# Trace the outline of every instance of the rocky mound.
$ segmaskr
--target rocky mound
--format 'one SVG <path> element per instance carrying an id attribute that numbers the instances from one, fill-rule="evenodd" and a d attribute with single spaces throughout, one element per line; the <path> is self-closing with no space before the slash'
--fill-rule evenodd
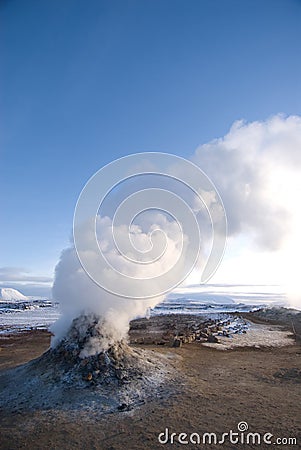
<path id="1" fill-rule="evenodd" d="M 167 361 L 153 352 L 140 349 L 131 348 L 125 341 L 112 341 L 112 336 L 107 331 L 106 324 L 99 317 L 91 316 L 82 316 L 74 321 L 67 335 L 54 349 L 50 349 L 40 357 L 24 365 L 8 371 L 0 376 L 0 384 L 4 387 L 0 395 L 0 406 L 13 410 L 32 409 L 95 409 L 102 412 L 109 412 L 117 409 L 126 410 L 141 402 L 150 395 L 160 392 L 167 370 Z"/>

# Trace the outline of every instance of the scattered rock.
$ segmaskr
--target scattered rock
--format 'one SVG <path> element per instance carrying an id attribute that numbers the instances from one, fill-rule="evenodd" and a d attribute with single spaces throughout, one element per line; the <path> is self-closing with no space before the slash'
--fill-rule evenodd
<path id="1" fill-rule="evenodd" d="M 212 343 L 219 343 L 219 341 L 217 337 L 212 334 L 211 333 L 208 337 L 207 342 Z"/>
<path id="2" fill-rule="evenodd" d="M 125 403 L 123 403 L 119 405 L 117 409 L 120 411 L 125 411 L 129 409 L 129 406 Z"/>
<path id="3" fill-rule="evenodd" d="M 90 382 L 91 380 L 92 382 L 93 377 L 91 372 L 90 372 L 85 376 L 84 377 L 85 380 Z"/>
<path id="4" fill-rule="evenodd" d="M 273 375 L 276 378 L 278 378 L 283 381 L 291 381 L 297 383 L 301 383 L 301 370 L 295 367 L 291 368 L 285 369 L 282 368 Z"/>
<path id="5" fill-rule="evenodd" d="M 179 338 L 175 338 L 173 342 L 172 347 L 178 348 L 182 346 L 182 342 Z"/>
<path id="6" fill-rule="evenodd" d="M 231 338 L 235 334 L 240 334 L 245 333 L 249 326 L 243 318 L 235 316 L 230 319 L 228 314 L 222 314 L 214 319 L 204 315 L 203 317 L 187 315 L 178 316 L 176 321 L 173 315 L 161 316 L 154 316 L 147 319 L 142 318 L 133 320 L 130 325 L 130 342 L 135 344 L 152 345 L 180 346 L 182 344 L 189 344 L 195 342 L 208 341 L 208 336 L 212 335 Z M 174 343 L 174 339 L 179 339 L 181 343 Z"/>

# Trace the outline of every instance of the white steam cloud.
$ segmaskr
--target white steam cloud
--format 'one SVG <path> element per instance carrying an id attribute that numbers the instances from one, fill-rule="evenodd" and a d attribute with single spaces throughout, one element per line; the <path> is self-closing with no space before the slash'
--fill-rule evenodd
<path id="1" fill-rule="evenodd" d="M 60 304 L 62 316 L 54 325 L 52 330 L 55 335 L 51 345 L 56 345 L 67 332 L 73 319 L 84 315 L 88 316 L 93 314 L 102 318 L 101 326 L 106 326 L 107 336 L 110 336 L 105 343 L 91 337 L 83 356 L 89 356 L 105 349 L 114 342 L 126 338 L 130 320 L 134 317 L 144 315 L 148 308 L 154 306 L 163 299 L 164 295 L 159 296 L 148 299 L 140 299 L 122 298 L 102 288 L 92 280 L 81 266 L 75 247 L 72 246 L 62 252 L 61 258 L 56 268 L 53 289 L 53 296 Z M 147 233 L 143 231 L 141 226 L 135 225 L 131 227 L 131 240 L 135 248 L 140 250 L 140 258 L 141 264 L 129 264 L 129 260 L 124 257 L 131 258 L 132 248 L 124 249 L 121 255 L 116 248 L 112 233 L 112 220 L 108 217 L 97 216 L 96 221 L 97 231 L 99 245 L 107 261 L 112 265 L 112 269 L 105 269 L 101 275 L 103 280 L 114 277 L 118 285 L 118 273 L 116 277 L 115 269 L 129 276 L 127 283 L 131 283 L 131 277 L 142 278 L 146 276 L 153 278 L 167 271 L 181 253 L 182 245 L 182 236 L 179 229 L 173 221 L 169 221 L 163 214 L 152 214 L 152 223 Z M 150 245 L 149 233 L 155 230 L 163 230 L 167 241 L 165 254 L 152 264 L 143 264 Z M 126 243 L 128 239 L 128 226 L 120 225 L 114 229 L 115 235 Z M 85 239 L 89 240 L 93 231 L 89 223 L 82 230 Z M 88 257 L 91 264 L 96 260 L 96 252 L 90 251 Z M 156 247 L 156 241 L 160 239 L 160 234 L 153 233 L 152 238 L 152 244 Z"/>
<path id="2" fill-rule="evenodd" d="M 238 236 L 246 236 L 252 240 L 254 248 L 261 252 L 272 251 L 281 259 L 283 266 L 282 278 L 279 282 L 287 285 L 287 289 L 294 304 L 300 307 L 299 262 L 301 216 L 300 209 L 301 185 L 300 177 L 301 161 L 301 117 L 297 116 L 286 117 L 278 115 L 263 122 L 245 123 L 241 121 L 235 122 L 227 135 L 200 146 L 191 159 L 197 165 L 206 173 L 216 186 L 224 204 L 227 215 L 229 237 L 234 240 Z M 102 317 L 110 326 L 110 335 L 114 341 L 126 337 L 130 319 L 140 315 L 144 315 L 148 307 L 152 307 L 164 299 L 164 294 L 151 299 L 124 299 L 105 290 L 92 281 L 81 266 L 75 248 L 72 246 L 62 252 L 61 258 L 56 268 L 53 296 L 60 304 L 63 317 L 52 327 L 55 334 L 54 345 L 64 336 L 73 319 L 83 314 L 93 313 Z M 151 279 L 168 270 L 182 251 L 183 235 L 173 221 L 166 218 L 163 214 L 156 213 L 142 225 L 134 225 L 130 230 L 130 238 L 133 245 L 141 255 L 141 264 L 126 265 L 123 257 L 116 249 L 116 243 L 112 238 L 112 218 L 101 216 L 97 216 L 97 236 L 100 248 L 111 265 L 131 277 L 144 278 L 147 273 Z M 149 237 L 152 232 L 152 243 L 156 248 L 156 240 L 162 237 L 160 231 L 164 233 L 167 243 L 163 259 L 159 259 L 151 267 L 142 263 L 144 252 L 148 252 L 150 244 Z M 214 208 L 216 200 L 215 193 L 206 190 L 201 193 L 207 204 L 212 206 L 212 214 L 220 215 L 220 207 Z M 114 230 L 120 241 L 127 242 L 129 233 L 128 224 L 119 224 Z M 204 209 L 197 198 L 192 208 L 201 223 L 204 218 Z M 114 276 L 118 285 L 118 276 L 107 268 L 100 276 L 110 279 Z M 86 354 L 92 354 L 98 352 L 97 344 L 91 341 Z M 122 253 L 131 259 L 131 249 L 125 246 Z M 86 230 L 86 240 L 90 239 L 93 227 L 88 226 Z M 88 258 L 93 265 L 95 254 L 89 250 Z M 181 171 L 181 164 L 174 170 Z M 184 239 L 189 240 L 189 236 L 184 235 Z"/>

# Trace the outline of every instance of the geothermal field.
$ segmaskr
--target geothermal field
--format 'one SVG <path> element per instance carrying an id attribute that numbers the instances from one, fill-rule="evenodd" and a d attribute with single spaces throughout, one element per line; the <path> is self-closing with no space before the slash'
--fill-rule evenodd
<path id="1" fill-rule="evenodd" d="M 128 337 L 115 342 L 106 323 L 95 315 L 81 316 L 73 321 L 68 332 L 58 345 L 49 348 L 51 334 L 45 330 L 4 334 L 0 336 L 1 430 L 1 449 L 27 448 L 56 448 L 135 449 L 155 449 L 161 446 L 157 436 L 168 428 L 168 433 L 204 433 L 211 430 L 222 432 L 235 427 L 243 419 L 259 433 L 268 431 L 275 436 L 292 436 L 301 439 L 300 416 L 301 350 L 300 343 L 301 313 L 283 308 L 271 308 L 251 313 L 235 314 L 220 314 L 218 318 L 183 314 L 159 315 L 131 321 Z"/>
<path id="2" fill-rule="evenodd" d="M 301 450 L 301 289 L 300 266 L 301 238 L 301 0 L 25 0 L 0 0 L 0 200 L 0 450 L 196 450 Z"/>

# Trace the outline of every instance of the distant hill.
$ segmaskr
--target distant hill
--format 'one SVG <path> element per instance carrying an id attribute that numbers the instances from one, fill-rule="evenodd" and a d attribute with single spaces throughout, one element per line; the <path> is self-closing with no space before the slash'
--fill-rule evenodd
<path id="1" fill-rule="evenodd" d="M 28 300 L 28 297 L 24 296 L 22 293 L 15 289 L 9 288 L 0 288 L 0 301 L 22 301 Z"/>

